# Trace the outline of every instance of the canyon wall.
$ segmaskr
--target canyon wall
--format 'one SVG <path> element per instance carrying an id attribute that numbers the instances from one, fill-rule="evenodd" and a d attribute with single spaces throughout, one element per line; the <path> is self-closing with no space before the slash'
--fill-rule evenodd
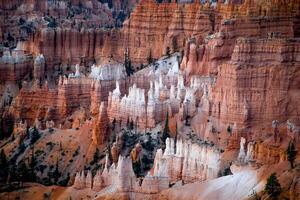
<path id="1" fill-rule="evenodd" d="M 21 51 L 17 50 L 10 51 L 8 50 L 3 52 L 3 56 L 1 57 L 0 58 L 0 76 L 1 82 L 16 82 L 21 83 L 21 80 L 25 78 L 25 76 L 29 74 L 32 70 L 33 66 L 32 55 L 28 53 L 26 53 L 20 50 Z"/>
<path id="2" fill-rule="evenodd" d="M 212 116 L 219 118 L 225 123 L 235 123 L 253 127 L 260 124 L 266 123 L 271 124 L 272 120 L 286 121 L 297 116 L 297 103 L 300 99 L 299 92 L 298 94 L 300 79 L 299 63 L 300 59 L 299 54 L 299 41 L 295 39 L 282 39 L 273 38 L 269 39 L 239 39 L 234 49 L 230 62 L 219 67 L 216 84 L 212 91 L 211 101 L 212 99 L 211 110 Z"/>

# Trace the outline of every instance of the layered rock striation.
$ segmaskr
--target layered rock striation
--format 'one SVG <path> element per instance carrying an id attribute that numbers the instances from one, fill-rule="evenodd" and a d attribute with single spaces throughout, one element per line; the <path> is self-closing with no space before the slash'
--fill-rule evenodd
<path id="1" fill-rule="evenodd" d="M 168 138 L 167 141 L 167 147 L 164 154 L 160 148 L 156 154 L 153 169 L 141 180 L 137 179 L 133 171 L 131 158 L 127 158 L 120 156 L 116 165 L 114 162 L 110 167 L 109 165 L 108 154 L 106 157 L 106 162 L 103 172 L 98 171 L 95 176 L 91 178 L 91 172 L 89 171 L 86 176 L 84 172 L 77 173 L 73 187 L 77 189 L 81 189 L 90 188 L 96 191 L 100 191 L 106 187 L 111 187 L 113 191 L 122 192 L 132 192 L 146 194 L 156 194 L 165 189 L 169 188 L 169 184 L 176 181 L 181 180 L 186 183 L 197 181 L 210 180 L 208 179 L 216 178 L 220 169 L 220 152 L 213 148 L 206 145 L 193 144 L 179 139 L 176 144 L 176 150 L 174 144 L 174 139 Z"/>

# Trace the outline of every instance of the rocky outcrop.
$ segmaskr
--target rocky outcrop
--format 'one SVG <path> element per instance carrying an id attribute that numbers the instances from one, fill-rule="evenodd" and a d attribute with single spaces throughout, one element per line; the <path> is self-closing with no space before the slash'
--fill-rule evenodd
<path id="1" fill-rule="evenodd" d="M 113 186 L 114 189 L 119 192 L 129 192 L 133 191 L 137 186 L 136 178 L 132 168 L 132 163 L 131 159 L 120 156 L 118 160 L 118 165 L 113 164 L 110 166 L 108 166 L 108 161 L 106 161 L 106 164 L 102 173 L 101 174 L 99 170 L 93 178 L 89 170 L 86 176 L 83 170 L 81 173 L 77 173 L 75 179 L 73 186 L 74 188 L 79 189 L 91 188 L 92 189 L 98 191 L 104 187 L 109 186 Z M 108 159 L 108 156 L 105 157 Z"/>
<path id="2" fill-rule="evenodd" d="M 164 153 L 160 150 L 157 152 L 154 163 L 154 176 L 165 176 L 169 177 L 171 181 L 175 182 L 181 180 L 186 183 L 192 182 L 199 181 L 209 180 L 217 177 L 220 170 L 221 170 L 220 163 L 221 153 L 209 145 L 193 143 L 191 141 L 177 140 L 175 148 L 174 139 L 168 138 L 166 141 L 166 148 Z"/>
<path id="3" fill-rule="evenodd" d="M 198 113 L 192 121 L 192 125 L 194 129 L 200 137 L 206 140 L 211 140 L 227 148 L 239 148 L 239 137 L 244 136 L 247 140 L 252 138 L 259 130 L 266 127 L 269 129 L 271 123 L 275 118 L 281 123 L 293 118 L 297 118 L 297 102 L 299 102 L 298 88 L 299 78 L 299 60 L 298 56 L 299 42 L 297 39 L 286 39 L 273 37 L 266 39 L 256 39 L 242 38 L 238 39 L 233 51 L 230 61 L 226 62 L 225 64 L 219 65 L 215 83 L 211 85 L 207 85 L 200 102 L 200 108 Z"/>
<path id="4" fill-rule="evenodd" d="M 110 92 L 114 90 L 116 86 L 115 81 L 117 80 L 120 84 L 119 83 L 120 88 L 120 92 L 122 91 L 123 93 L 127 90 L 125 86 L 126 84 L 126 80 L 124 80 L 126 76 L 126 74 L 125 69 L 123 65 L 116 63 L 117 64 L 110 63 L 112 64 L 106 64 L 98 66 L 93 65 L 91 68 L 91 72 L 89 76 L 89 78 L 95 79 L 94 80 L 91 87 L 91 110 L 92 114 L 97 114 L 98 112 L 100 103 L 103 101 L 107 102 L 108 100 L 109 92 Z"/>
<path id="5" fill-rule="evenodd" d="M 64 121 L 66 117 L 72 114 L 72 113 L 80 108 L 84 108 L 89 109 L 91 100 L 90 95 L 90 88 L 92 80 L 82 77 L 64 78 L 60 77 L 58 88 L 49 88 L 46 82 L 40 87 L 31 87 L 28 83 L 24 82 L 22 89 L 14 101 L 10 110 L 18 119 L 26 120 L 29 124 L 33 124 L 36 118 L 41 121 L 45 122 L 51 120 L 55 122 L 57 126 Z"/>
<path id="6" fill-rule="evenodd" d="M 99 170 L 95 175 L 91 184 L 90 172 L 88 172 L 86 177 L 85 172 L 77 173 L 73 187 L 77 189 L 92 188 L 96 191 L 99 191 L 103 188 L 109 186 L 118 192 L 132 192 L 146 194 L 156 194 L 165 189 L 169 188 L 169 183 L 181 180 L 186 183 L 191 182 L 207 180 L 217 177 L 220 168 L 220 152 L 213 148 L 206 145 L 193 144 L 189 142 L 181 140 L 177 140 L 175 151 L 174 140 L 169 138 L 167 140 L 167 147 L 164 154 L 160 148 L 156 154 L 154 167 L 151 175 L 150 171 L 140 184 L 133 171 L 132 166 L 132 159 L 119 156 L 117 164 L 113 163 L 109 168 L 108 154 L 106 157 L 106 166 L 101 174 Z"/>
<path id="7" fill-rule="evenodd" d="M 8 81 L 13 82 L 17 82 L 18 80 L 19 84 L 24 78 L 27 74 L 28 76 L 32 69 L 32 58 L 31 54 L 29 54 L 17 49 L 11 51 L 8 50 L 4 51 L 2 57 L 0 57 L 0 77 L 1 81 L 6 82 Z"/>
<path id="8" fill-rule="evenodd" d="M 99 110 L 98 117 L 93 127 L 93 142 L 99 146 L 105 144 L 105 142 L 107 142 L 109 134 L 109 126 L 108 128 L 109 123 L 107 113 L 107 106 L 105 102 L 101 102 L 101 104 Z"/>
<path id="9" fill-rule="evenodd" d="M 215 33 L 208 35 L 207 34 L 199 41 L 194 37 L 190 37 L 185 46 L 184 56 L 180 67 L 189 75 L 198 74 L 206 75 L 211 74 L 216 74 L 218 65 L 230 60 L 233 51 L 236 44 L 236 40 L 240 37 L 261 38 L 266 38 L 276 36 L 287 38 L 292 38 L 297 36 L 298 34 L 297 28 L 299 23 L 297 17 L 299 14 L 299 10 L 293 9 L 300 5 L 296 2 L 290 2 L 296 7 L 292 8 L 285 5 L 281 2 L 275 1 L 271 4 L 267 4 L 262 2 L 246 1 L 241 5 L 225 4 L 218 3 L 216 7 L 216 12 L 214 16 L 214 21 L 216 28 Z"/>
<path id="10" fill-rule="evenodd" d="M 300 89 L 296 86 L 299 81 L 299 60 L 298 55 L 299 43 L 297 40 L 279 39 L 256 40 L 248 39 L 240 39 L 234 49 L 231 61 L 227 64 L 220 66 L 217 79 L 216 84 L 212 92 L 212 102 L 211 109 L 212 115 L 227 123 L 237 123 L 246 127 L 250 125 L 254 126 L 263 123 L 270 124 L 273 119 L 277 119 L 280 121 L 285 121 L 289 118 L 296 117 L 296 106 L 299 101 L 300 96 L 293 92 Z M 281 114 L 286 112 L 286 116 Z"/>

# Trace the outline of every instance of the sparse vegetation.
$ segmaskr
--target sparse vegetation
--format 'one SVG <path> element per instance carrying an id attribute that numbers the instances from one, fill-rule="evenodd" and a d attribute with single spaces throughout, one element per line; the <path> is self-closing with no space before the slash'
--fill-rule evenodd
<path id="1" fill-rule="evenodd" d="M 171 55 L 170 47 L 168 45 L 165 50 L 165 55 L 168 57 L 172 56 Z"/>
<path id="2" fill-rule="evenodd" d="M 281 186 L 277 178 L 276 173 L 272 173 L 268 179 L 267 178 L 267 183 L 266 183 L 264 191 L 266 192 L 271 199 L 276 199 L 278 198 L 280 194 L 282 189 L 281 190 Z"/>
<path id="3" fill-rule="evenodd" d="M 261 198 L 260 197 L 254 189 L 251 194 L 250 196 L 249 194 L 250 199 L 253 200 L 260 200 Z"/>
<path id="4" fill-rule="evenodd" d="M 93 159 L 90 163 L 90 165 L 93 165 L 97 163 L 100 159 L 100 153 L 98 148 L 96 148 L 96 150 L 94 154 Z"/>
<path id="5" fill-rule="evenodd" d="M 131 61 L 129 53 L 129 50 L 127 49 L 126 48 L 125 53 L 124 64 L 127 76 L 131 76 L 132 75 L 134 71 L 132 67 Z"/>
<path id="6" fill-rule="evenodd" d="M 227 132 L 231 134 L 232 133 L 232 129 L 229 125 L 227 128 Z"/>
<path id="7" fill-rule="evenodd" d="M 50 141 L 51 142 L 47 142 L 46 145 L 47 146 L 49 147 L 49 151 L 51 151 L 55 145 L 54 143 Z"/>
<path id="8" fill-rule="evenodd" d="M 10 137 L 12 135 L 14 128 L 14 118 L 13 116 L 9 114 L 9 115 L 4 116 L 0 118 L 0 140 L 6 138 Z"/>
<path id="9" fill-rule="evenodd" d="M 169 122 L 169 115 L 167 111 L 166 117 L 165 124 L 162 135 L 163 149 L 165 149 L 166 141 L 167 138 L 170 137 Z"/>
<path id="10" fill-rule="evenodd" d="M 295 148 L 295 146 L 293 142 L 291 141 L 290 140 L 288 147 L 286 151 L 288 162 L 289 160 L 292 170 L 294 167 L 294 162 L 296 158 L 297 152 Z"/>
<path id="11" fill-rule="evenodd" d="M 30 141 L 30 144 L 33 145 L 40 137 L 40 135 L 36 127 L 33 127 L 32 131 L 31 132 L 30 139 L 31 137 Z"/>
<path id="12" fill-rule="evenodd" d="M 141 165 L 140 160 L 135 161 L 137 162 L 133 162 L 133 170 L 137 177 L 141 177 L 142 176 Z"/>
<path id="13" fill-rule="evenodd" d="M 2 149 L 0 153 L 0 170 L 1 168 L 0 173 L 0 182 L 6 182 L 8 175 L 8 168 L 9 170 L 8 161 L 6 155 L 3 149 Z"/>
<path id="14" fill-rule="evenodd" d="M 75 157 L 79 155 L 80 150 L 80 146 L 78 146 L 78 147 L 73 154 L 73 157 Z"/>
<path id="15" fill-rule="evenodd" d="M 153 62 L 152 51 L 150 48 L 147 58 L 148 65 L 149 64 L 151 64 Z"/>

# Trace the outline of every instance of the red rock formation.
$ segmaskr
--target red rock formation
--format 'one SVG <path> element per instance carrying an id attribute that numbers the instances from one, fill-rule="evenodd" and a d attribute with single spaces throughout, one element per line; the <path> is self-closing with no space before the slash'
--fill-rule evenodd
<path id="1" fill-rule="evenodd" d="M 9 51 L 5 51 L 0 59 L 0 80 L 3 82 L 9 81 L 16 82 L 16 81 L 21 82 L 22 79 L 31 72 L 32 68 L 32 64 L 33 64 L 31 55 L 23 52 L 16 49 L 11 52 Z"/>
<path id="2" fill-rule="evenodd" d="M 106 103 L 102 102 L 101 101 L 101 105 L 100 105 L 98 117 L 94 125 L 93 126 L 93 141 L 96 145 L 100 146 L 104 144 L 108 141 L 109 127 L 109 123 L 106 108 L 107 110 L 107 106 Z"/>
<path id="3" fill-rule="evenodd" d="M 57 126 L 64 121 L 66 117 L 72 114 L 72 113 L 80 108 L 84 108 L 89 109 L 90 103 L 90 90 L 91 80 L 83 78 L 67 78 L 60 81 L 59 85 L 57 89 L 48 88 L 46 83 L 40 88 L 31 88 L 25 84 L 20 92 L 16 98 L 11 108 L 11 111 L 14 115 L 18 119 L 26 120 L 31 126 L 37 117 L 45 122 L 49 120 L 53 120 Z M 45 97 L 47 98 L 40 98 Z"/>
<path id="4" fill-rule="evenodd" d="M 227 64 L 221 65 L 218 72 L 217 80 L 212 92 L 212 102 L 211 109 L 212 115 L 220 119 L 225 123 L 231 123 L 236 122 L 244 125 L 244 127 L 258 125 L 264 123 L 270 124 L 275 119 L 281 121 L 285 121 L 290 118 L 297 116 L 297 103 L 300 99 L 299 92 L 294 92 L 299 90 L 300 73 L 299 62 L 299 40 L 281 39 L 274 38 L 265 40 L 249 39 L 239 39 L 234 49 L 231 61 Z"/>

